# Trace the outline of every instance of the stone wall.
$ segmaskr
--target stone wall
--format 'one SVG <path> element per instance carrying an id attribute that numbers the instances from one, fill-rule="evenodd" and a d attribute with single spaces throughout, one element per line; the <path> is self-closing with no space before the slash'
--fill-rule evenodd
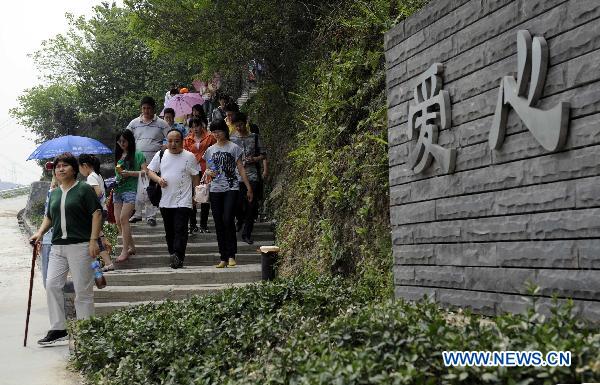
<path id="1" fill-rule="evenodd" d="M 30 191 L 28 200 L 25 209 L 26 212 L 29 212 L 33 206 L 41 204 L 43 205 L 46 199 L 46 198 L 50 184 L 50 182 L 46 181 L 37 181 L 31 183 Z"/>
<path id="2" fill-rule="evenodd" d="M 428 295 L 443 305 L 467 307 L 484 314 L 523 311 L 529 303 L 527 284 L 538 285 L 540 298 L 536 305 L 545 312 L 554 293 L 560 298 L 574 298 L 577 312 L 586 318 L 600 322 L 600 27 L 600 0 L 434 0 L 416 14 L 396 26 L 385 35 L 387 77 L 390 180 L 390 212 L 395 265 L 396 296 L 413 300 Z M 528 30 L 532 36 L 544 36 L 548 47 L 548 68 L 542 96 L 535 106 L 547 111 L 561 102 L 570 102 L 568 135 L 564 147 L 552 153 L 542 147 L 513 108 L 507 115 L 505 142 L 499 150 L 491 150 L 488 139 L 499 96 L 499 87 L 503 76 L 517 76 L 517 34 L 518 30 Z M 418 77 L 434 63 L 443 63 L 443 89 L 449 92 L 451 107 L 451 127 L 440 130 L 437 143 L 447 149 L 457 149 L 454 172 L 444 173 L 436 159 L 424 172 L 416 174 L 407 162 L 417 142 L 408 133 L 409 105 L 415 105 L 413 90 Z"/>

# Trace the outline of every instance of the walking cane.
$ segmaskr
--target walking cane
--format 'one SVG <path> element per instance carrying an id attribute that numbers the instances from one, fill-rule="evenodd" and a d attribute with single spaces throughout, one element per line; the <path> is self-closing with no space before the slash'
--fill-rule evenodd
<path id="1" fill-rule="evenodd" d="M 35 261 L 37 249 L 37 245 L 34 240 L 30 242 L 33 247 L 31 266 L 29 291 L 28 300 L 27 312 L 25 329 L 24 342 L 24 347 L 26 347 L 27 342 L 28 330 L 30 314 L 32 295 L 34 272 Z"/>

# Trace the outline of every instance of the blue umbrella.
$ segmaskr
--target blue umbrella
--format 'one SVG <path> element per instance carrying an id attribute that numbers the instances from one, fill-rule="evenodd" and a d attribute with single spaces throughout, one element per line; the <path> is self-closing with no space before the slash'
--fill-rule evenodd
<path id="1" fill-rule="evenodd" d="M 27 158 L 27 160 L 38 159 L 51 159 L 63 153 L 68 152 L 72 153 L 75 157 L 81 154 L 111 154 L 112 150 L 100 142 L 94 139 L 86 137 L 67 135 L 50 140 L 43 143 Z"/>

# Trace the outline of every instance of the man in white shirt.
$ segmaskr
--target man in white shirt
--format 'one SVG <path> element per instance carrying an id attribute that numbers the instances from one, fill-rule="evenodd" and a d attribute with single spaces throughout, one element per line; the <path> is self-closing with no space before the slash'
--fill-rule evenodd
<path id="1" fill-rule="evenodd" d="M 170 266 L 174 269 L 183 267 L 188 237 L 187 226 L 192 208 L 193 189 L 199 184 L 200 165 L 192 153 L 183 149 L 183 136 L 180 131 L 174 128 L 167 133 L 167 148 L 161 156 L 160 152 L 156 154 L 148 166 L 148 177 L 161 186 L 162 194 L 159 205 L 164 224 L 168 249 L 170 256 Z"/>
<path id="2" fill-rule="evenodd" d="M 147 164 L 159 150 L 161 150 L 166 134 L 170 128 L 166 122 L 155 115 L 155 110 L 156 104 L 153 98 L 149 96 L 144 96 L 141 101 L 141 115 L 131 121 L 127 127 L 133 133 L 136 143 L 136 150 L 143 153 Z M 142 219 L 142 211 L 145 206 L 147 222 L 151 226 L 156 226 L 156 209 L 149 201 L 145 187 L 147 184 L 142 180 L 147 177 L 142 172 L 138 186 L 138 191 L 136 196 L 135 213 L 129 222 L 134 223 Z"/>

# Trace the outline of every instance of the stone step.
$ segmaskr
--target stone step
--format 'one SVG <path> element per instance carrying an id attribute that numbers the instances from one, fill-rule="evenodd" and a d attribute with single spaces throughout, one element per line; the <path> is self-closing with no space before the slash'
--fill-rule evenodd
<path id="1" fill-rule="evenodd" d="M 188 242 L 186 250 L 186 254 L 195 254 L 214 253 L 218 252 L 218 243 L 215 241 L 211 242 Z M 164 242 L 159 244 L 136 244 L 136 254 L 143 255 L 163 255 L 167 253 L 167 247 Z M 259 247 L 272 245 L 275 243 L 271 241 L 258 241 L 251 245 L 248 244 L 242 241 L 237 241 L 237 247 L 238 253 L 251 253 L 258 252 Z M 115 255 L 119 255 L 121 251 L 121 247 L 119 246 L 115 248 Z"/>
<path id="2" fill-rule="evenodd" d="M 163 254 L 157 254 L 139 255 L 131 256 L 127 261 L 119 263 L 115 263 L 115 269 L 119 270 L 136 269 L 150 267 L 162 267 L 169 266 L 170 260 L 169 256 L 165 253 Z M 220 255 L 217 253 L 203 253 L 201 254 L 187 254 L 184 262 L 186 266 L 209 266 L 216 265 L 220 260 Z M 253 253 L 243 253 L 235 255 L 237 263 L 242 265 L 254 263 L 255 264 L 260 263 L 261 259 L 260 253 L 257 252 Z"/>
<path id="3" fill-rule="evenodd" d="M 160 234 L 164 234 L 164 226 L 162 222 L 157 220 L 157 226 L 151 226 L 144 222 L 138 222 L 131 225 L 132 234 L 134 235 Z M 274 228 L 271 222 L 261 222 L 254 224 L 253 233 L 269 232 L 273 232 Z M 210 234 L 215 234 L 215 228 L 213 223 L 209 222 L 208 227 L 211 232 Z"/>
<path id="4" fill-rule="evenodd" d="M 261 264 L 248 264 L 246 265 L 239 265 L 233 268 L 228 268 L 218 269 L 212 266 L 186 266 L 180 269 L 172 269 L 169 267 L 160 267 L 120 270 L 116 270 L 105 274 L 108 285 L 115 286 L 135 286 L 158 285 L 185 285 L 239 283 L 255 282 L 261 279 Z"/>
<path id="5" fill-rule="evenodd" d="M 136 245 L 147 244 L 157 244 L 155 243 L 165 244 L 165 238 L 164 229 L 160 229 L 164 231 L 150 233 L 146 232 L 138 234 L 134 234 L 134 240 Z M 188 242 L 192 243 L 205 242 L 205 241 L 212 242 L 216 242 L 217 238 L 215 232 L 207 233 L 202 233 L 198 232 L 189 236 Z M 259 232 L 254 232 L 252 235 L 252 239 L 256 241 L 267 241 L 274 242 L 274 237 L 272 232 L 264 231 Z M 118 241 L 121 243 L 122 237 L 118 235 Z M 241 234 L 238 234 L 238 238 L 241 239 Z"/>
<path id="6" fill-rule="evenodd" d="M 241 287 L 250 283 L 232 283 L 228 284 L 183 285 L 157 285 L 135 286 L 108 286 L 102 289 L 95 289 L 94 294 L 95 303 L 115 303 L 127 302 L 132 303 L 146 301 L 181 300 L 195 295 L 199 296 L 216 293 L 228 287 Z"/>
<path id="7" fill-rule="evenodd" d="M 147 217 L 143 216 L 141 221 L 135 222 L 137 223 L 132 223 L 132 225 L 146 224 L 146 218 Z M 157 222 L 162 224 L 163 220 L 162 215 L 161 217 L 158 213 L 155 217 L 155 218 Z M 214 220 L 211 214 L 208 217 L 208 223 L 210 224 L 214 224 Z M 272 224 L 272 222 L 270 221 L 258 222 L 260 221 L 255 221 L 255 224 Z M 200 214 L 198 212 L 197 219 L 199 223 L 200 218 Z"/>

